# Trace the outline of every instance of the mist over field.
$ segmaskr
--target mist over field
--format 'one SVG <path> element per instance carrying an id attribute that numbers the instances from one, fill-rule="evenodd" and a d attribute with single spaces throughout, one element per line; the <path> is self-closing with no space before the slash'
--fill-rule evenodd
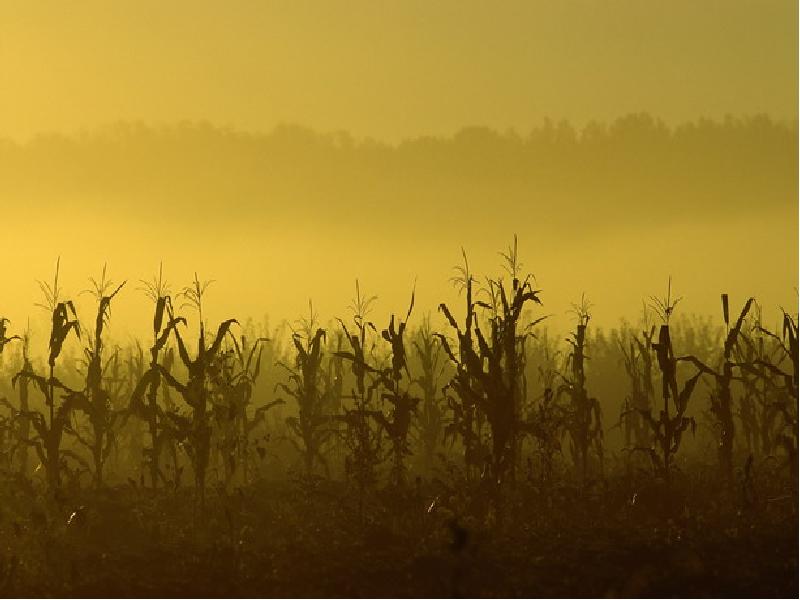
<path id="1" fill-rule="evenodd" d="M 798 364 L 798 2 L 787 0 L 378 0 L 80 0 L 0 0 L 0 598 L 5 597 L 798 597 Z"/>
<path id="2" fill-rule="evenodd" d="M 60 255 L 64 289 L 76 296 L 106 263 L 113 277 L 131 281 L 115 307 L 114 331 L 140 333 L 147 327 L 146 308 L 135 286 L 162 265 L 174 286 L 187 286 L 194 274 L 217 281 L 210 290 L 209 315 L 219 319 L 228 313 L 279 322 L 298 318 L 312 298 L 325 320 L 344 315 L 356 278 L 380 299 L 375 308 L 383 315 L 403 308 L 416 280 L 420 308 L 431 311 L 455 295 L 449 280 L 464 248 L 478 273 L 493 274 L 499 269 L 499 255 L 518 234 L 522 259 L 535 276 L 553 326 L 564 326 L 569 305 L 585 292 L 595 305 L 595 322 L 607 327 L 638 318 L 642 301 L 662 291 L 671 275 L 686 312 L 715 314 L 722 291 L 738 298 L 755 294 L 769 315 L 797 301 L 797 127 L 762 116 L 695 121 L 672 127 L 648 115 L 640 114 L 576 129 L 568 123 L 547 121 L 527 133 L 499 132 L 483 127 L 464 128 L 451 137 L 420 137 L 393 144 L 354 138 L 346 133 L 322 134 L 297 126 L 283 126 L 261 135 L 190 123 L 161 127 L 125 122 L 79 135 L 43 135 L 25 143 L 0 143 L 0 195 L 5 198 L 2 251 L 8 257 L 4 311 L 16 324 L 35 314 L 36 279 L 49 279 Z"/>
<path id="3" fill-rule="evenodd" d="M 797 5 L 786 1 L 637 2 L 510 2 L 501 8 L 478 2 L 352 2 L 335 8 L 314 2 L 234 2 L 228 10 L 207 2 L 132 2 L 32 3 L 13 0 L 0 6 L 0 195 L 4 218 L 3 255 L 18 257 L 6 269 L 6 312 L 18 323 L 31 313 L 32 295 L 62 255 L 64 284 L 74 294 L 106 263 L 117 278 L 136 281 L 150 275 L 162 260 L 170 281 L 182 288 L 197 274 L 218 281 L 209 312 L 294 320 L 313 297 L 326 319 L 343 314 L 357 277 L 381 299 L 376 311 L 400 310 L 416 277 L 421 305 L 430 310 L 453 295 L 448 281 L 464 247 L 479 272 L 489 274 L 516 232 L 526 263 L 543 287 L 546 310 L 560 317 L 584 291 L 595 300 L 595 321 L 608 326 L 639 311 L 642 299 L 659 291 L 671 274 L 689 312 L 715 313 L 718 294 L 756 295 L 768 309 L 797 303 Z M 140 332 L 132 288 L 119 297 L 117 328 Z"/>

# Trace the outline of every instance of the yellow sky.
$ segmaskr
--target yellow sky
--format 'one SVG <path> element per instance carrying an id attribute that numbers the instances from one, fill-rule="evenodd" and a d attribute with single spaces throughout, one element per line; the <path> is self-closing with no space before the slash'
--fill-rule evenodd
<path id="1" fill-rule="evenodd" d="M 647 111 L 674 123 L 710 115 L 767 113 L 780 120 L 797 118 L 797 2 L 789 0 L 573 0 L 492 2 L 471 0 L 350 0 L 346 1 L 272 0 L 113 0 L 1 0 L 0 5 L 0 136 L 23 138 L 44 130 L 72 131 L 122 119 L 155 122 L 203 119 L 248 130 L 267 130 L 282 122 L 297 122 L 319 130 L 339 130 L 391 140 L 417 134 L 449 134 L 468 124 L 525 130 L 546 116 L 582 122 L 592 119 L 608 120 L 633 111 Z"/>
<path id="2" fill-rule="evenodd" d="M 613 326 L 621 316 L 636 318 L 642 299 L 661 290 L 670 274 L 686 298 L 682 310 L 716 314 L 721 291 L 739 299 L 756 293 L 774 313 L 778 305 L 797 306 L 797 2 L 769 0 L 509 0 L 502 2 L 467 0 L 342 1 L 272 0 L 0 0 L 0 137 L 24 141 L 41 132 L 94 132 L 108 123 L 140 121 L 154 125 L 203 120 L 244 132 L 270 131 L 279 123 L 298 123 L 318 132 L 339 131 L 390 142 L 421 135 L 449 136 L 470 124 L 526 133 L 545 117 L 566 118 L 577 126 L 646 110 L 670 126 L 695 120 L 765 113 L 774 121 L 791 123 L 777 134 L 757 123 L 741 141 L 727 144 L 744 127 L 734 119 L 721 133 L 689 128 L 682 143 L 659 145 L 659 124 L 617 123 L 611 148 L 593 147 L 591 134 L 579 148 L 543 157 L 480 130 L 430 143 L 331 150 L 313 136 L 295 130 L 253 140 L 200 129 L 128 131 L 15 146 L 1 156 L 22 166 L 0 164 L 0 203 L 4 219 L 0 247 L 4 293 L 0 312 L 23 324 L 38 296 L 35 279 L 49 277 L 57 255 L 62 257 L 65 285 L 74 297 L 107 260 L 116 278 L 132 282 L 119 300 L 120 331 L 143 332 L 148 321 L 144 299 L 132 289 L 164 260 L 176 288 L 188 284 L 194 271 L 217 281 L 208 315 L 296 318 L 313 296 L 325 320 L 345 314 L 355 277 L 380 298 L 379 311 L 403 311 L 416 276 L 421 313 L 454 296 L 447 281 L 465 245 L 481 274 L 495 274 L 498 254 L 518 232 L 524 258 L 545 290 L 546 312 L 563 316 L 584 290 L 596 302 L 597 322 Z M 636 146 L 640 134 L 654 146 Z"/>

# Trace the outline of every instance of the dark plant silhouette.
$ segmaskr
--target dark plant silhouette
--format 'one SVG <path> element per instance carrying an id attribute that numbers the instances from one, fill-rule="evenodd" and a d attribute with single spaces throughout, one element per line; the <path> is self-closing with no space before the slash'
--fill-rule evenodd
<path id="1" fill-rule="evenodd" d="M 34 383 L 43 396 L 48 410 L 48 415 L 32 409 L 18 414 L 20 418 L 29 420 L 37 435 L 27 442 L 33 446 L 41 463 L 45 469 L 49 489 L 54 493 L 59 489 L 61 482 L 62 458 L 69 456 L 81 462 L 80 458 L 72 452 L 61 448 L 62 437 L 65 431 L 71 431 L 70 417 L 77 393 L 65 385 L 55 375 L 57 361 L 71 332 L 80 338 L 80 327 L 72 300 L 61 300 L 62 291 L 59 285 L 60 259 L 57 263 L 53 284 L 38 282 L 44 297 L 44 302 L 37 305 L 51 313 L 51 326 L 48 357 L 48 375 L 44 376 L 35 372 L 28 364 L 11 379 L 14 386 L 21 379 Z M 61 395 L 61 402 L 56 396 L 57 390 Z"/>
<path id="2" fill-rule="evenodd" d="M 280 382 L 275 385 L 297 401 L 298 417 L 287 417 L 286 423 L 302 445 L 292 440 L 303 457 L 304 468 L 307 476 L 312 476 L 315 461 L 319 463 L 328 471 L 328 464 L 322 451 L 333 432 L 332 424 L 333 416 L 325 413 L 327 388 L 322 385 L 324 355 L 323 344 L 326 338 L 326 331 L 316 326 L 316 319 L 311 302 L 309 302 L 309 318 L 303 321 L 301 331 L 293 332 L 292 339 L 295 350 L 295 360 L 293 368 L 282 362 L 278 363 L 289 372 L 289 385 Z"/>

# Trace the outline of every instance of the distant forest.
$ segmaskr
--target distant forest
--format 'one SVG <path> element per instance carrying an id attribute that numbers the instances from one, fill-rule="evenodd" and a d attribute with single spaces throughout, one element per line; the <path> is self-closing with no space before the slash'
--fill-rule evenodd
<path id="1" fill-rule="evenodd" d="M 483 211 L 486 225 L 506 232 L 509 222 L 521 219 L 588 233 L 603 222 L 628 227 L 774 211 L 797 215 L 798 125 L 776 122 L 765 116 L 698 121 L 671 127 L 647 114 L 633 114 L 607 124 L 593 123 L 579 129 L 566 122 L 547 121 L 528 133 L 498 132 L 482 127 L 466 127 L 450 137 L 419 137 L 394 145 L 368 139 L 355 139 L 345 132 L 322 134 L 297 126 L 281 126 L 269 133 L 245 133 L 196 122 L 159 127 L 123 122 L 99 130 L 71 135 L 44 134 L 23 144 L 0 139 L 0 197 L 10 200 L 10 207 L 35 200 L 41 208 L 68 200 L 74 209 L 108 208 L 110 199 L 116 214 L 145 219 L 149 210 L 188 221 L 205 221 L 211 217 L 243 221 L 259 215 L 274 221 L 304 219 L 333 226 L 342 223 L 371 226 L 390 223 L 433 231 L 446 224 L 457 225 L 462 211 Z"/>

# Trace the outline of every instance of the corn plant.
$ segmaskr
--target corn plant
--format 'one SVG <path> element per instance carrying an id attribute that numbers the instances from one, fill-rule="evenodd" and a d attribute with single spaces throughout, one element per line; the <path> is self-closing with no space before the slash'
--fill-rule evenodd
<path id="1" fill-rule="evenodd" d="M 557 388 L 556 381 L 558 374 L 557 362 L 560 352 L 549 343 L 546 332 L 541 341 L 541 357 L 542 363 L 538 367 L 539 378 L 543 386 L 543 392 L 534 402 L 527 415 L 525 428 L 527 433 L 532 436 L 537 448 L 541 463 L 540 484 L 543 489 L 549 490 L 553 479 L 553 469 L 555 455 L 561 452 L 561 440 L 566 422 L 566 411 L 557 400 L 556 392 Z M 532 479 L 532 465 L 528 476 Z"/>
<path id="2" fill-rule="evenodd" d="M 681 359 L 690 362 L 696 366 L 700 372 L 711 376 L 715 383 L 715 389 L 711 396 L 711 411 L 716 419 L 719 431 L 719 439 L 718 448 L 720 467 L 724 479 L 731 485 L 734 480 L 733 457 L 733 446 L 735 434 L 732 383 L 734 379 L 734 352 L 739 342 L 740 333 L 746 317 L 753 303 L 753 298 L 749 298 L 746 302 L 733 326 L 731 328 L 729 313 L 729 299 L 727 294 L 721 295 L 724 322 L 726 327 L 726 335 L 723 348 L 721 366 L 719 370 L 713 369 L 694 356 L 686 356 Z"/>
<path id="3" fill-rule="evenodd" d="M 603 440 L 602 415 L 598 399 L 589 396 L 586 384 L 585 364 L 587 359 L 586 350 L 586 334 L 590 317 L 590 304 L 584 296 L 580 305 L 572 305 L 577 318 L 576 329 L 566 341 L 571 345 L 571 351 L 565 361 L 570 374 L 561 374 L 562 382 L 558 389 L 557 396 L 567 395 L 569 399 L 566 410 L 566 430 L 569 435 L 573 460 L 581 483 L 585 484 L 589 478 L 590 452 L 594 452 L 602 470 L 603 454 Z"/>
<path id="4" fill-rule="evenodd" d="M 651 409 L 654 395 L 652 347 L 655 330 L 655 326 L 649 326 L 648 311 L 645 305 L 643 313 L 644 317 L 643 328 L 640 335 L 631 334 L 627 349 L 623 342 L 619 342 L 620 351 L 623 357 L 624 367 L 630 383 L 630 391 L 625 399 L 621 419 L 624 428 L 625 448 L 629 450 L 651 446 L 650 431 L 642 416 L 642 412 Z"/>
<path id="5" fill-rule="evenodd" d="M 414 351 L 420 366 L 421 373 L 414 381 L 420 389 L 422 394 L 422 399 L 414 425 L 422 445 L 423 459 L 426 471 L 430 472 L 436 452 L 443 435 L 445 426 L 445 398 L 440 387 L 440 381 L 444 373 L 443 357 L 440 346 L 433 331 L 428 317 L 423 322 L 422 326 L 417 330 L 413 344 Z"/>
<path id="6" fill-rule="evenodd" d="M 49 489 L 53 494 L 60 488 L 61 480 L 62 458 L 69 456 L 78 459 L 77 455 L 60 447 L 64 431 L 71 430 L 70 419 L 75 391 L 63 384 L 55 375 L 57 362 L 66 341 L 72 332 L 80 339 L 80 327 L 73 303 L 69 300 L 62 300 L 59 284 L 60 259 L 57 263 L 53 285 L 40 281 L 38 282 L 44 297 L 44 302 L 36 305 L 48 311 L 51 316 L 51 328 L 48 347 L 48 372 L 47 376 L 36 373 L 28 363 L 11 379 L 14 386 L 21 380 L 33 382 L 44 397 L 48 412 L 45 414 L 35 410 L 20 411 L 19 418 L 29 420 L 37 435 L 27 442 L 33 446 L 39 459 L 45 470 Z M 56 391 L 63 393 L 62 401 L 58 402 Z"/>
<path id="7" fill-rule="evenodd" d="M 217 446 L 222 459 L 225 488 L 229 487 L 235 475 L 241 471 L 243 481 L 247 483 L 248 463 L 248 449 L 250 434 L 269 409 L 284 402 L 280 399 L 270 402 L 256 409 L 252 420 L 247 415 L 252 400 L 254 388 L 261 372 L 261 360 L 263 348 L 266 338 L 257 338 L 251 344 L 243 334 L 238 340 L 229 330 L 228 334 L 232 347 L 218 355 L 212 362 L 209 372 Z"/>
<path id="8" fill-rule="evenodd" d="M 31 423 L 29 419 L 24 418 L 22 419 L 15 419 L 16 441 L 21 453 L 19 463 L 19 472 L 25 477 L 28 473 L 29 469 L 28 465 L 29 457 L 29 445 L 31 434 Z M 18 392 L 19 410 L 22 414 L 30 412 L 29 394 L 29 380 L 24 377 L 20 379 Z M 29 353 L 30 332 L 29 327 L 22 337 L 22 345 L 21 354 L 23 371 L 33 371 Z"/>
<path id="9" fill-rule="evenodd" d="M 302 321 L 300 330 L 293 332 L 292 339 L 295 350 L 294 366 L 290 366 L 280 360 L 278 364 L 287 371 L 289 378 L 289 385 L 279 382 L 275 385 L 295 400 L 298 410 L 298 416 L 286 418 L 286 424 L 297 439 L 290 438 L 291 442 L 303 458 L 303 462 L 306 476 L 311 477 L 316 462 L 322 465 L 327 473 L 330 469 L 322 450 L 333 433 L 332 424 L 332 415 L 326 414 L 325 395 L 329 388 L 323 386 L 322 378 L 323 374 L 322 363 L 324 355 L 323 345 L 326 337 L 326 331 L 318 326 L 312 304 L 309 301 L 310 318 Z"/>
<path id="10" fill-rule="evenodd" d="M 123 362 L 124 380 L 122 395 L 127 408 L 123 411 L 123 421 L 118 433 L 118 446 L 124 450 L 122 458 L 123 464 L 135 464 L 145 468 L 148 462 L 147 421 L 143 414 L 138 409 L 143 402 L 142 397 L 149 384 L 149 368 L 144 349 L 139 339 L 128 345 Z M 138 479 L 141 486 L 145 486 L 144 477 L 144 469 L 140 469 Z M 130 420 L 129 416 L 138 416 L 138 419 Z M 128 477 L 129 483 L 136 480 Z"/>
<path id="11" fill-rule="evenodd" d="M 173 478 L 171 483 L 176 490 L 180 486 L 183 468 L 179 463 L 179 445 L 182 433 L 169 417 L 171 415 L 178 415 L 179 411 L 172 396 L 172 388 L 168 385 L 163 385 L 163 412 L 159 411 L 160 417 L 158 447 L 166 450 L 169 454 L 172 462 Z M 171 376 L 175 363 L 175 353 L 174 348 L 170 346 L 163 353 L 162 361 L 157 367 L 160 375 L 163 371 Z M 167 478 L 164 476 L 165 484 Z"/>
<path id="12" fill-rule="evenodd" d="M 534 409 L 530 419 L 528 431 L 533 435 L 538 447 L 542 465 L 540 476 L 540 484 L 544 490 L 548 490 L 552 484 L 554 461 L 555 455 L 561 452 L 561 433 L 565 427 L 566 419 L 564 408 L 557 402 L 553 387 L 547 387 L 543 392 L 541 400 Z M 529 472 L 529 477 L 532 478 L 532 472 Z"/>
<path id="13" fill-rule="evenodd" d="M 181 396 L 191 412 L 190 416 L 186 416 L 177 411 L 166 413 L 177 435 L 182 441 L 188 453 L 194 471 L 195 485 L 201 507 L 205 507 L 205 491 L 207 470 L 210 458 L 211 442 L 211 420 L 209 384 L 209 369 L 222 348 L 222 344 L 229 329 L 237 320 L 229 319 L 220 324 L 210 344 L 207 343 L 202 311 L 204 295 L 211 281 L 201 283 L 196 274 L 192 285 L 185 288 L 181 294 L 186 300 L 185 306 L 193 307 L 197 311 L 199 323 L 199 333 L 195 357 L 191 357 L 178 327 L 172 328 L 179 356 L 188 373 L 187 382 L 180 382 L 169 372 L 159 365 L 158 369 L 166 384 L 176 390 Z M 178 323 L 168 305 L 170 322 Z"/>
<path id="14" fill-rule="evenodd" d="M 165 414 L 158 402 L 158 396 L 162 380 L 162 369 L 170 374 L 171 369 L 164 367 L 160 358 L 166 347 L 170 336 L 180 324 L 185 324 L 185 319 L 174 316 L 169 285 L 163 275 L 163 265 L 160 264 L 158 274 L 148 281 L 142 280 L 140 289 L 154 305 L 154 312 L 152 327 L 152 344 L 150 348 L 150 358 L 149 369 L 141 374 L 133 389 L 130 399 L 130 412 L 141 419 L 147 424 L 150 444 L 143 451 L 149 472 L 151 487 L 157 488 L 159 480 L 166 479 L 160 467 L 160 458 L 165 445 L 174 446 L 175 436 L 174 429 L 165 424 Z"/>
<path id="15" fill-rule="evenodd" d="M 483 395 L 479 381 L 475 375 L 482 367 L 479 355 L 475 353 L 473 331 L 476 320 L 476 301 L 474 297 L 475 278 L 470 270 L 466 252 L 462 249 L 463 265 L 455 268 L 457 274 L 451 279 L 451 283 L 465 296 L 465 317 L 463 329 L 458 326 L 450 310 L 443 302 L 439 308 L 455 331 L 456 339 L 456 351 L 452 350 L 449 340 L 442 333 L 435 333 L 446 355 L 455 368 L 454 374 L 444 388 L 445 393 L 452 416 L 444 431 L 445 440 L 460 438 L 463 444 L 466 475 L 469 481 L 473 476 L 473 472 L 483 466 L 484 459 L 489 453 L 483 447 L 480 434 L 481 424 L 481 416 L 478 411 L 479 398 Z"/>
<path id="16" fill-rule="evenodd" d="M 326 461 L 330 462 L 333 458 L 338 464 L 346 454 L 342 436 L 337 434 L 345 408 L 345 362 L 340 353 L 345 349 L 344 331 L 337 329 L 331 339 L 328 339 L 326 352 L 327 360 L 324 364 L 321 378 L 322 402 L 322 414 L 327 415 L 329 419 L 329 430 L 333 431 L 330 436 L 325 435 Z"/>
<path id="17" fill-rule="evenodd" d="M 10 469 L 13 459 L 16 443 L 20 438 L 20 429 L 18 423 L 18 419 L 15 418 L 15 410 L 7 398 L 0 398 L 0 404 L 11 408 L 11 414 L 7 417 L 0 417 L 0 446 L 3 450 L 3 458 L 6 463 L 5 467 Z M 8 337 L 8 325 L 10 321 L 6 318 L 0 317 L 0 356 L 1 358 L 5 346 L 12 341 L 22 339 L 16 335 Z M 13 445 L 15 447 L 9 447 L 7 452 L 5 447 Z"/>
<path id="18" fill-rule="evenodd" d="M 392 446 L 392 482 L 396 487 L 405 484 L 405 457 L 410 454 L 409 437 L 412 419 L 420 399 L 410 393 L 412 379 L 408 368 L 404 334 L 415 303 L 415 295 L 412 291 L 412 296 L 405 320 L 399 321 L 395 328 L 395 316 L 391 314 L 389 326 L 381 332 L 381 337 L 390 344 L 391 350 L 390 366 L 377 371 L 375 385 L 382 386 L 381 400 L 389 404 L 389 411 L 379 410 L 374 415 L 378 423 L 389 436 Z"/>
<path id="19" fill-rule="evenodd" d="M 103 471 L 105 462 L 114 444 L 114 426 L 120 414 L 114 411 L 104 381 L 104 372 L 110 363 L 104 361 L 104 344 L 103 333 L 109 322 L 112 299 L 120 292 L 125 282 L 115 287 L 113 282 L 107 277 L 105 264 L 100 279 L 89 278 L 93 289 L 88 290 L 97 301 L 94 335 L 84 349 L 86 364 L 85 388 L 73 394 L 73 406 L 87 415 L 91 429 L 91 439 L 84 438 L 77 427 L 73 432 L 78 441 L 90 451 L 93 461 L 95 486 L 100 487 L 104 484 Z"/>
<path id="20" fill-rule="evenodd" d="M 223 483 L 222 490 L 228 490 L 237 471 L 239 438 L 237 428 L 240 423 L 239 414 L 239 395 L 236 390 L 232 355 L 234 350 L 224 349 L 210 361 L 208 369 L 208 393 L 210 412 L 211 437 L 210 442 L 209 466 L 213 468 L 216 480 Z"/>
<path id="21" fill-rule="evenodd" d="M 740 367 L 761 378 L 771 391 L 775 399 L 769 404 L 770 414 L 781 416 L 782 426 L 775 436 L 775 443 L 783 447 L 795 472 L 798 456 L 798 328 L 796 318 L 783 310 L 782 329 L 780 335 L 760 326 L 757 329 L 774 344 L 778 351 L 777 357 L 770 361 L 765 357 L 759 357 L 751 364 L 741 364 Z M 787 361 L 791 363 L 788 372 L 784 365 Z"/>
<path id="22" fill-rule="evenodd" d="M 492 440 L 493 476 L 499 485 L 507 472 L 513 480 L 518 459 L 523 430 L 522 407 L 526 399 L 527 383 L 525 376 L 526 352 L 526 343 L 533 334 L 533 328 L 544 320 L 547 316 L 540 317 L 522 326 L 523 311 L 528 301 L 540 306 L 539 291 L 533 288 L 531 283 L 532 275 L 528 274 L 522 279 L 522 265 L 518 257 L 518 244 L 516 234 L 512 245 L 506 253 L 500 253 L 504 263 L 504 268 L 511 281 L 509 288 L 502 277 L 487 280 L 489 294 L 491 299 L 489 323 L 491 327 L 491 345 L 487 344 L 480 327 L 476 327 L 477 341 L 483 357 L 488 359 L 488 377 L 485 386 L 488 402 L 485 411 L 490 427 Z"/>
<path id="23" fill-rule="evenodd" d="M 244 463 L 243 472 L 246 483 L 249 470 L 248 466 L 250 437 L 257 424 L 264 421 L 266 412 L 276 406 L 284 404 L 283 399 L 277 399 L 267 403 L 255 409 L 252 420 L 248 416 L 248 408 L 251 403 L 255 388 L 261 372 L 263 346 L 270 340 L 264 337 L 257 338 L 251 345 L 243 334 L 239 343 L 234 339 L 238 368 L 238 372 L 236 376 L 236 385 L 238 401 L 240 428 L 241 427 L 239 450 Z"/>
<path id="24" fill-rule="evenodd" d="M 15 340 L 23 340 L 19 335 L 14 335 L 8 336 L 8 324 L 10 323 L 9 319 L 0 316 L 0 353 L 1 355 L 6 345 L 11 342 Z"/>
<path id="25" fill-rule="evenodd" d="M 346 407 L 338 419 L 344 423 L 345 429 L 342 437 L 348 449 L 349 454 L 346 459 L 346 473 L 353 477 L 357 485 L 359 501 L 359 516 L 363 518 L 364 498 L 366 491 L 376 482 L 376 470 L 381 460 L 382 438 L 382 429 L 371 425 L 377 413 L 375 406 L 375 394 L 377 386 L 373 385 L 373 379 L 377 369 L 370 364 L 371 355 L 374 350 L 374 342 L 368 337 L 368 331 L 378 332 L 375 326 L 368 318 L 371 308 L 377 297 L 362 295 L 358 280 L 356 280 L 356 294 L 349 308 L 352 314 L 352 322 L 355 328 L 352 333 L 343 320 L 338 318 L 339 323 L 350 346 L 350 350 L 337 352 L 337 356 L 350 362 L 356 386 L 344 398 L 352 401 L 352 407 Z"/>
<path id="26" fill-rule="evenodd" d="M 779 402 L 778 409 L 783 417 L 786 431 L 780 435 L 779 441 L 785 449 L 793 467 L 793 471 L 797 473 L 798 449 L 798 385 L 800 378 L 798 371 L 798 327 L 797 319 L 783 310 L 782 333 L 780 347 L 791 364 L 791 374 L 780 371 L 780 375 L 784 382 L 783 401 Z"/>
<path id="27" fill-rule="evenodd" d="M 488 465 L 491 485 L 497 490 L 508 475 L 513 479 L 519 438 L 523 428 L 521 419 L 522 383 L 521 354 L 532 327 L 539 323 L 543 317 L 536 320 L 523 327 L 521 321 L 523 310 L 528 302 L 540 304 L 539 291 L 533 288 L 530 273 L 521 279 L 521 264 L 518 259 L 516 235 L 513 245 L 503 256 L 506 270 L 511 279 L 510 285 L 501 277 L 487 280 L 487 290 L 491 302 L 478 301 L 473 303 L 471 296 L 471 279 L 465 266 L 468 303 L 467 327 L 472 329 L 475 336 L 475 347 L 471 343 L 471 337 L 461 330 L 451 312 L 444 303 L 440 308 L 459 338 L 458 357 L 444 336 L 440 337 L 446 353 L 456 368 L 456 375 L 451 383 L 464 405 L 474 406 L 485 415 L 490 429 L 491 452 Z M 485 334 L 475 315 L 476 306 L 487 311 L 489 332 Z"/>
<path id="28" fill-rule="evenodd" d="M 776 408 L 775 397 L 781 395 L 772 384 L 774 376 L 764 365 L 779 363 L 784 354 L 781 346 L 765 334 L 761 322 L 761 307 L 754 303 L 753 317 L 749 320 L 747 329 L 741 333 L 736 348 L 736 365 L 739 369 L 743 390 L 740 400 L 739 417 L 748 452 L 764 458 L 772 455 L 780 414 Z"/>
<path id="29" fill-rule="evenodd" d="M 674 458 L 679 450 L 683 434 L 689 427 L 694 434 L 696 427 L 695 419 L 686 415 L 688 404 L 697 382 L 703 373 L 699 370 L 679 387 L 677 368 L 680 360 L 675 356 L 671 338 L 669 321 L 680 298 L 673 299 L 671 295 L 671 279 L 664 299 L 654 298 L 654 309 L 662 320 L 657 343 L 652 344 L 661 374 L 661 395 L 663 404 L 656 419 L 650 410 L 640 411 L 653 434 L 654 446 L 637 449 L 647 453 L 651 459 L 655 472 L 661 476 L 669 491 L 671 484 Z"/>

